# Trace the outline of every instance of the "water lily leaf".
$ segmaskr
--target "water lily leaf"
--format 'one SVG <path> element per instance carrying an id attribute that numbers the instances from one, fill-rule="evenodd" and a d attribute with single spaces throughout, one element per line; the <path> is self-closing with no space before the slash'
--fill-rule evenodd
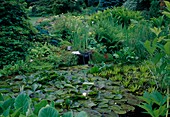
<path id="1" fill-rule="evenodd" d="M 92 107 L 97 105 L 93 102 L 91 101 L 86 101 L 85 100 L 84 105 L 86 108 L 91 108 Z"/>
<path id="2" fill-rule="evenodd" d="M 58 96 L 63 95 L 67 93 L 62 90 L 58 90 L 54 92 L 56 93 L 54 94 L 60 95 Z"/>
<path id="3" fill-rule="evenodd" d="M 134 111 L 135 109 L 135 107 L 125 104 L 121 105 L 122 109 L 128 111 L 126 112 L 130 111 Z"/>
<path id="4" fill-rule="evenodd" d="M 33 91 L 37 91 L 36 90 L 39 86 L 40 85 L 36 83 L 35 82 L 32 86 Z"/>
<path id="5" fill-rule="evenodd" d="M 100 108 L 108 108 L 109 107 L 108 104 L 103 104 L 101 103 L 97 106 Z"/>
<path id="6" fill-rule="evenodd" d="M 106 99 L 113 99 L 113 98 L 115 99 L 116 98 L 115 95 L 110 92 L 106 92 L 106 93 L 104 93 L 104 96 Z M 117 95 L 116 95 L 117 96 Z M 115 98 L 114 97 L 115 97 Z"/>
<path id="7" fill-rule="evenodd" d="M 101 89 L 105 87 L 105 82 L 103 81 L 99 81 L 97 85 L 97 86 Z"/>
<path id="8" fill-rule="evenodd" d="M 47 87 L 43 90 L 48 93 L 56 91 L 57 89 L 53 87 L 49 88 L 51 87 Z"/>
<path id="9" fill-rule="evenodd" d="M 108 109 L 108 107 L 106 108 L 96 108 L 95 110 L 101 113 L 110 113 L 111 111 L 112 110 Z"/>
<path id="10" fill-rule="evenodd" d="M 91 91 L 87 94 L 90 96 L 94 96 L 98 94 L 98 92 L 96 91 Z"/>
<path id="11" fill-rule="evenodd" d="M 54 95 L 47 95 L 47 100 L 52 101 L 57 99 L 58 98 Z"/>
<path id="12" fill-rule="evenodd" d="M 8 93 L 9 91 L 9 89 L 3 88 L 1 88 L 0 91 L 0 93 Z M 17 92 L 19 91 L 18 89 Z"/>
<path id="13" fill-rule="evenodd" d="M 77 108 L 79 108 L 81 104 L 78 102 L 74 102 L 71 107 L 72 109 Z"/>
<path id="14" fill-rule="evenodd" d="M 115 95 L 114 99 L 117 100 L 122 99 L 123 96 L 120 94 L 116 95 Z"/>
<path id="15" fill-rule="evenodd" d="M 20 81 L 26 78 L 26 76 L 22 75 L 16 75 L 18 76 L 14 77 L 14 80 L 16 80 Z"/>
<path id="16" fill-rule="evenodd" d="M 64 103 L 64 99 L 57 99 L 59 100 L 55 101 L 55 104 L 58 105 L 62 105 Z"/>
<path id="17" fill-rule="evenodd" d="M 64 84 L 64 87 L 71 88 L 75 88 L 73 85 L 69 84 Z"/>
<path id="18" fill-rule="evenodd" d="M 84 111 L 82 111 L 78 113 L 75 117 L 88 117 L 87 113 Z"/>

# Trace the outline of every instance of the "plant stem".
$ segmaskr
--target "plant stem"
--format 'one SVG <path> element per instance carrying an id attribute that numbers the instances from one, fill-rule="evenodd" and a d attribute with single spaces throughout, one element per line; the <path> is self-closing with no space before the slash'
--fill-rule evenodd
<path id="1" fill-rule="evenodd" d="M 169 109 L 169 86 L 167 86 L 167 108 L 166 117 L 168 117 Z"/>

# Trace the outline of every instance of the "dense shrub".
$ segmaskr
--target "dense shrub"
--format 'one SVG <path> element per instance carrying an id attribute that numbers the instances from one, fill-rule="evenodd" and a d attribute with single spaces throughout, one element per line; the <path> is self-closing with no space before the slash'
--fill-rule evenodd
<path id="1" fill-rule="evenodd" d="M 147 18 L 149 19 L 150 18 L 155 17 L 159 17 L 161 14 L 160 9 L 161 9 L 160 5 L 160 1 L 158 0 L 127 0 L 124 4 L 125 7 L 129 9 L 134 10 L 143 11 L 143 15 Z"/>
<path id="2" fill-rule="evenodd" d="M 53 10 L 54 14 L 58 14 L 70 12 L 76 11 L 81 12 L 81 8 L 83 5 L 84 1 L 82 0 L 54 0 L 53 6 Z"/>
<path id="3" fill-rule="evenodd" d="M 104 10 L 103 12 L 100 11 L 96 13 L 91 16 L 91 22 L 97 23 L 95 22 L 101 21 L 106 19 L 113 20 L 114 18 L 114 21 L 123 26 L 128 26 L 131 22 L 132 19 L 138 21 L 144 18 L 141 16 L 141 12 L 137 11 L 135 11 L 129 10 L 123 7 L 115 7 L 113 8 Z"/>
<path id="4" fill-rule="evenodd" d="M 0 18 L 1 16 L 0 23 L 0 31 L 1 29 L 0 36 L 0 57 L 1 55 L 0 64 L 0 68 L 4 67 L 2 66 L 4 65 L 12 63 L 10 62 L 14 62 L 17 60 L 24 59 L 27 52 L 27 49 L 30 47 L 31 43 L 29 42 L 33 41 L 33 35 L 35 34 L 36 30 L 31 26 L 27 20 L 28 18 L 26 12 L 25 13 L 24 3 L 20 3 L 15 1 L 15 0 L 11 1 L 1 0 L 0 9 Z"/>
<path id="5" fill-rule="evenodd" d="M 30 12 L 29 10 L 29 15 L 32 16 L 36 16 L 49 15 L 53 13 L 52 8 L 52 6 L 54 2 L 54 0 L 34 0 L 30 1 L 32 0 L 29 1 L 27 0 L 28 5 Z"/>
<path id="6" fill-rule="evenodd" d="M 30 11 L 29 12 L 30 15 L 33 16 L 39 16 L 46 15 L 59 14 L 63 13 L 72 12 L 77 11 L 75 12 L 80 12 L 82 11 L 82 7 L 85 7 L 84 1 L 82 0 L 35 0 L 31 1 L 26 1 L 29 3 L 29 7 L 28 5 Z"/>
<path id="7" fill-rule="evenodd" d="M 151 26 L 151 22 L 144 20 L 142 16 L 141 17 L 141 12 L 131 11 L 124 8 L 119 7 L 112 9 L 108 9 L 102 12 L 98 12 L 94 14 L 89 18 L 89 22 L 93 29 L 96 41 L 101 44 L 105 46 L 106 46 L 107 52 L 112 53 L 115 57 L 116 59 L 125 63 L 131 61 L 131 59 L 133 59 L 133 63 L 138 60 L 146 58 L 147 56 L 145 49 L 142 44 L 143 41 L 144 43 L 147 39 L 151 39 L 152 37 L 151 31 L 149 29 L 152 25 Z M 119 57 L 116 56 L 119 55 Z"/>

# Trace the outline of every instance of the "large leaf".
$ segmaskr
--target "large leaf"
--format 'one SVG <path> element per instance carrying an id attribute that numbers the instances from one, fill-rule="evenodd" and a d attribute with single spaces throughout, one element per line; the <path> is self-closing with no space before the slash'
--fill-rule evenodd
<path id="1" fill-rule="evenodd" d="M 43 107 L 39 112 L 38 117 L 59 117 L 59 113 L 58 112 L 55 108 L 48 106 L 47 107 Z"/>
<path id="2" fill-rule="evenodd" d="M 47 100 L 42 100 L 42 101 L 35 105 L 35 109 L 34 112 L 37 116 L 39 112 L 39 110 L 43 107 L 44 107 L 48 104 Z"/>
<path id="3" fill-rule="evenodd" d="M 10 107 L 14 107 L 13 106 L 15 99 L 11 98 L 7 100 L 3 103 L 3 105 L 2 106 L 4 110 L 5 110 Z"/>
<path id="4" fill-rule="evenodd" d="M 15 110 L 11 115 L 10 117 L 18 117 L 20 113 L 20 110 L 23 108 L 18 108 L 20 109 Z"/>
<path id="5" fill-rule="evenodd" d="M 30 97 L 23 93 L 20 94 L 20 96 L 19 94 L 15 100 L 14 106 L 16 110 L 17 109 L 21 108 L 21 112 L 25 115 L 28 109 L 31 102 L 31 101 Z"/>
<path id="6" fill-rule="evenodd" d="M 64 113 L 62 117 L 73 117 L 73 112 L 71 110 L 70 112 Z"/>
<path id="7" fill-rule="evenodd" d="M 3 113 L 3 115 L 4 117 L 8 117 L 10 113 L 10 105 Z"/>

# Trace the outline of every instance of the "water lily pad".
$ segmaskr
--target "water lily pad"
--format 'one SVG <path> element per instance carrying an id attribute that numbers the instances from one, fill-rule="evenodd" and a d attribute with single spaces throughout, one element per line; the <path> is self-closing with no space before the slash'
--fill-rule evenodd
<path id="1" fill-rule="evenodd" d="M 19 80 L 20 81 L 26 78 L 26 76 L 24 75 L 16 75 L 18 76 L 14 77 L 14 80 Z"/>
<path id="2" fill-rule="evenodd" d="M 10 88 L 11 86 L 7 84 L 5 85 L 0 85 L 0 88 Z"/>
<path id="3" fill-rule="evenodd" d="M 55 101 L 56 107 L 58 105 L 62 105 L 64 103 L 64 99 L 57 99 L 59 100 Z"/>
<path id="4" fill-rule="evenodd" d="M 105 87 L 105 82 L 103 81 L 98 81 L 97 86 L 100 90 L 101 89 Z"/>
<path id="5" fill-rule="evenodd" d="M 79 108 L 81 105 L 81 103 L 78 103 L 81 101 L 77 102 L 73 102 L 73 104 L 71 106 L 72 109 L 77 108 Z"/>
<path id="6" fill-rule="evenodd" d="M 49 88 L 51 87 L 47 87 L 43 90 L 46 92 L 47 92 L 47 93 L 56 91 L 57 89 L 53 87 Z"/>
<path id="7" fill-rule="evenodd" d="M 69 84 L 64 84 L 64 87 L 69 88 L 75 88 L 73 85 Z"/>
<path id="8" fill-rule="evenodd" d="M 115 95 L 110 92 L 106 92 L 105 94 L 104 92 L 104 97 L 107 99 L 112 99 L 115 98 L 113 99 L 117 98 L 115 96 L 117 95 Z"/>
<path id="9" fill-rule="evenodd" d="M 9 91 L 9 89 L 3 88 L 1 88 L 0 91 L 0 93 L 8 93 Z"/>
<path id="10" fill-rule="evenodd" d="M 123 96 L 120 94 L 118 94 L 114 96 L 115 101 L 116 100 L 118 100 L 122 99 Z"/>
<path id="11" fill-rule="evenodd" d="M 108 108 L 110 106 L 107 104 L 99 103 L 98 107 L 101 108 Z"/>
<path id="12" fill-rule="evenodd" d="M 102 114 L 95 110 L 93 110 L 90 108 L 91 109 L 86 108 L 86 109 L 83 110 L 90 116 L 88 117 L 101 117 L 102 115 Z"/>
<path id="13" fill-rule="evenodd" d="M 106 108 L 97 108 L 94 110 L 98 111 L 98 112 L 103 114 L 104 113 L 111 113 L 111 110 L 107 108 L 111 108 L 109 107 Z"/>
<path id="14" fill-rule="evenodd" d="M 84 107 L 86 108 L 90 108 L 96 106 L 96 104 L 94 102 L 90 101 L 84 101 Z"/>
<path id="15" fill-rule="evenodd" d="M 57 99 L 57 97 L 53 95 L 48 95 L 46 99 L 52 101 Z"/>
<path id="16" fill-rule="evenodd" d="M 123 110 L 126 110 L 127 112 L 130 111 L 134 111 L 135 109 L 135 107 L 125 104 L 122 104 L 121 106 Z"/>
<path id="17" fill-rule="evenodd" d="M 117 105 L 114 105 L 109 108 L 115 112 L 115 113 L 120 114 L 125 114 L 126 112 L 127 111 L 123 110 L 121 106 Z"/>

